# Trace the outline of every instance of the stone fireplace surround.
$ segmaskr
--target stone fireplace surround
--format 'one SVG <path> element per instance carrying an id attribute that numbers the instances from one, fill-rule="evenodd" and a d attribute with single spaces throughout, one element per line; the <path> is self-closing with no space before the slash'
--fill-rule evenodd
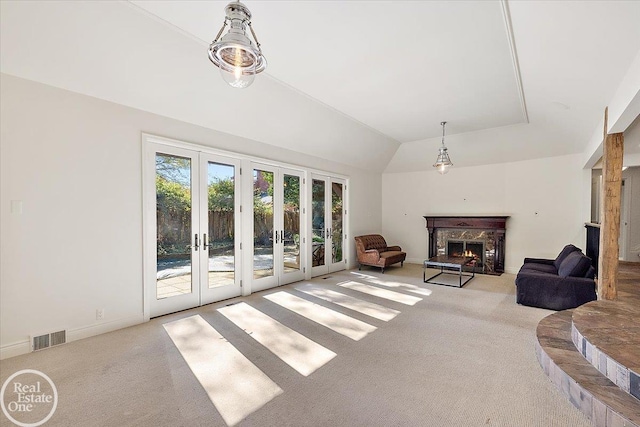
<path id="1" fill-rule="evenodd" d="M 432 216 L 424 216 L 428 232 L 428 257 L 431 258 L 438 255 L 447 255 L 447 241 L 483 242 L 485 251 L 482 263 L 482 273 L 499 275 L 504 272 L 505 258 L 505 246 L 506 222 L 509 216 L 499 215 L 478 215 L 474 216 L 466 215 L 436 215 Z"/>

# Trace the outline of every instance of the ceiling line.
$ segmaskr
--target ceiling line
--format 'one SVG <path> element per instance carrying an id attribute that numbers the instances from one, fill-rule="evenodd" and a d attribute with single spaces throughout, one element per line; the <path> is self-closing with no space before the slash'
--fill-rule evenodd
<path id="1" fill-rule="evenodd" d="M 119 2 L 128 6 L 134 10 L 169 28 L 191 39 L 201 45 L 208 47 L 210 43 L 200 38 L 176 25 L 140 6 L 134 3 L 130 0 L 123 0 Z"/>
<path id="2" fill-rule="evenodd" d="M 322 106 L 365 128 L 377 134 L 386 138 L 391 142 L 397 143 L 398 147 L 403 143 L 375 128 L 328 104 L 285 82 L 266 72 L 265 71 L 264 76 L 269 78 L 281 85 L 314 102 Z"/>
<path id="3" fill-rule="evenodd" d="M 501 0 L 502 12 L 506 29 L 508 42 L 509 44 L 514 72 L 523 116 L 525 123 L 529 124 L 529 118 L 525 98 L 522 82 L 518 58 L 510 15 L 508 0 Z"/>
<path id="4" fill-rule="evenodd" d="M 377 129 L 357 119 L 352 116 L 329 105 L 277 78 L 265 71 L 262 75 L 271 79 L 281 85 L 332 111 L 357 124 L 387 139 L 391 142 L 396 143 L 397 147 L 401 146 L 401 142 Z M 121 2 L 159 23 L 195 41 L 199 44 L 208 47 L 209 43 L 176 25 L 160 17 L 129 0 L 122 0 Z"/>

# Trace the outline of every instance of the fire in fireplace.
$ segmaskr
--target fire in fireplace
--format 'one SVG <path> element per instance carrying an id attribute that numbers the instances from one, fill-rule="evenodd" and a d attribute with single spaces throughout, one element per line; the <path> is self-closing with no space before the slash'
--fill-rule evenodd
<path id="1" fill-rule="evenodd" d="M 452 256 L 472 256 L 476 260 L 476 268 L 484 269 L 483 268 L 485 261 L 485 241 L 452 240 L 447 240 L 447 255 Z"/>

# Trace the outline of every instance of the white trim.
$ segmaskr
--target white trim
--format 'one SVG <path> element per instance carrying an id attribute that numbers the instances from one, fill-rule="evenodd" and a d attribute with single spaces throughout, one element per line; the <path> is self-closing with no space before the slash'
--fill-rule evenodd
<path id="1" fill-rule="evenodd" d="M 307 191 L 308 197 L 306 204 L 308 213 L 307 228 L 309 240 L 306 244 L 306 248 L 308 256 L 307 266 L 309 271 L 307 278 L 315 277 L 338 271 L 347 269 L 353 262 L 355 255 L 349 242 L 350 231 L 348 213 L 350 213 L 348 192 L 349 190 L 349 179 L 340 177 L 326 172 L 322 173 L 314 172 L 308 175 Z M 312 184 L 314 180 L 324 181 L 325 187 L 325 233 L 332 228 L 332 183 L 340 183 L 343 187 L 342 245 L 342 260 L 336 263 L 332 263 L 332 235 L 325 236 L 325 243 L 324 247 L 325 251 L 324 257 L 325 263 L 319 266 L 313 267 L 313 191 Z"/>
<path id="2" fill-rule="evenodd" d="M 243 268 L 242 273 L 242 284 L 241 288 L 242 296 L 247 296 L 254 292 L 253 285 L 253 242 L 254 230 L 253 207 L 253 193 L 252 162 L 248 159 L 241 159 L 242 172 L 241 183 L 242 206 L 241 219 L 244 225 L 241 237 L 242 247 L 240 254 L 242 261 Z"/>
<path id="3" fill-rule="evenodd" d="M 630 215 L 632 192 L 631 190 L 632 180 L 628 178 L 622 178 L 621 192 L 622 202 L 621 200 L 620 219 L 619 248 L 619 260 L 625 261 L 629 261 L 633 260 L 629 256 L 629 248 L 630 222 L 631 222 Z"/>
<path id="4" fill-rule="evenodd" d="M 334 272 L 346 269 L 347 265 L 345 261 L 347 257 L 347 239 L 348 223 L 345 212 L 347 211 L 347 180 L 330 176 L 328 181 L 329 187 L 328 192 L 329 202 L 327 207 L 328 211 L 327 212 L 330 223 L 330 228 L 331 232 L 330 236 L 331 248 L 334 246 L 333 235 L 333 215 L 332 217 L 333 207 L 332 203 L 333 199 L 333 184 L 336 183 L 342 185 L 342 231 L 341 235 L 342 259 L 337 262 L 333 262 L 333 255 L 331 250 L 327 250 L 329 257 L 325 257 L 328 259 L 329 272 Z"/>
<path id="5" fill-rule="evenodd" d="M 280 168 L 278 175 L 278 181 L 277 186 L 280 192 L 278 214 L 279 217 L 277 225 L 284 231 L 284 218 L 282 214 L 284 211 L 284 179 L 285 175 L 299 178 L 299 190 L 300 216 L 299 223 L 300 231 L 299 236 L 303 237 L 307 235 L 306 222 L 306 215 L 303 209 L 305 205 L 306 197 L 305 187 L 303 183 L 305 179 L 305 173 L 296 170 L 285 168 Z M 305 277 L 303 268 L 307 265 L 306 256 L 306 247 L 300 241 L 299 246 L 299 271 L 285 272 L 284 265 L 284 245 L 282 239 L 277 251 L 278 257 L 276 273 L 279 277 L 279 283 L 282 285 L 304 280 Z"/>
<path id="6" fill-rule="evenodd" d="M 200 191 L 198 195 L 200 199 L 199 230 L 202 241 L 200 253 L 199 289 L 200 293 L 200 304 L 203 305 L 242 295 L 240 284 L 243 278 L 243 261 L 240 252 L 240 242 L 237 236 L 242 236 L 242 215 L 239 211 L 242 201 L 242 176 L 240 172 L 242 165 L 239 159 L 230 157 L 199 152 L 200 170 Z M 208 251 L 203 247 L 205 235 L 208 235 L 208 169 L 210 162 L 232 167 L 234 172 L 234 280 L 233 285 L 227 285 L 220 287 L 209 288 L 208 277 Z"/>
<path id="7" fill-rule="evenodd" d="M 287 168 L 303 172 L 309 172 L 348 180 L 348 176 L 328 171 L 319 170 L 309 167 L 297 165 L 270 159 L 253 156 L 220 149 L 207 146 L 196 143 L 182 141 L 148 133 L 142 132 L 142 140 L 159 144 L 166 145 L 213 154 L 230 157 L 242 160 L 246 160 L 270 166 Z"/>
<path id="8" fill-rule="evenodd" d="M 139 314 L 128 316 L 107 322 L 102 322 L 92 325 L 71 329 L 67 331 L 67 342 L 75 341 L 86 338 L 135 325 L 143 323 L 144 321 L 143 317 Z"/>
<path id="9" fill-rule="evenodd" d="M 30 344 L 29 340 L 21 342 L 7 345 L 0 347 L 0 360 L 2 360 L 13 357 L 29 353 L 30 351 Z"/>
<path id="10" fill-rule="evenodd" d="M 146 322 L 144 318 L 141 314 L 137 314 L 106 322 L 102 322 L 77 328 L 67 330 L 67 343 L 83 339 L 121 329 Z M 30 353 L 31 349 L 30 340 L 20 342 L 7 345 L 0 347 L 0 361 L 8 358 Z"/>
<path id="11" fill-rule="evenodd" d="M 250 234 L 252 237 L 251 245 L 247 248 L 251 253 L 251 262 L 247 265 L 245 277 L 251 282 L 252 292 L 260 291 L 277 287 L 280 283 L 281 278 L 279 273 L 277 247 L 276 240 L 272 234 L 273 275 L 257 278 L 254 277 L 254 256 L 255 248 L 253 240 L 255 236 L 254 219 L 253 221 L 254 202 L 252 198 L 251 206 L 246 209 L 251 211 L 252 218 Z M 272 205 L 273 213 L 271 226 L 272 232 L 277 233 L 279 224 L 278 217 L 279 209 L 278 205 L 282 202 L 280 191 L 278 184 L 281 172 L 278 167 L 263 163 L 257 162 L 252 162 L 248 177 L 252 184 L 252 195 L 253 193 L 253 174 L 255 170 L 271 173 L 273 175 L 272 182 L 273 188 Z"/>
<path id="12" fill-rule="evenodd" d="M 149 315 L 154 317 L 198 306 L 200 300 L 199 285 L 200 277 L 199 273 L 201 259 L 199 250 L 191 250 L 192 282 L 191 292 L 180 295 L 162 299 L 157 299 L 157 285 L 156 272 L 157 264 L 156 243 L 156 212 L 155 165 L 157 153 L 161 152 L 173 156 L 177 156 L 189 159 L 191 167 L 191 223 L 193 228 L 190 237 L 191 246 L 195 245 L 195 234 L 199 234 L 199 227 L 200 179 L 199 170 L 201 165 L 199 152 L 189 149 L 153 143 L 147 143 L 146 154 L 144 161 L 147 165 L 146 174 L 143 178 L 148 184 L 143 195 L 145 214 L 145 241 L 146 249 L 143 261 L 143 269 L 146 273 L 144 285 L 145 291 L 145 307 L 149 306 Z"/>
<path id="13" fill-rule="evenodd" d="M 142 228 L 143 234 L 142 257 L 142 267 L 143 318 L 145 322 L 150 321 L 150 297 L 148 296 L 147 281 L 151 277 L 155 277 L 152 264 L 149 260 L 155 256 L 152 257 L 151 250 L 154 246 L 153 241 L 155 234 L 155 229 L 153 231 L 154 221 L 151 217 L 153 214 L 148 207 L 152 202 L 150 199 L 155 196 L 155 192 L 150 187 L 151 180 L 146 176 L 151 173 L 148 163 L 148 159 L 153 148 L 152 144 L 146 143 L 144 132 L 141 136 L 142 180 Z"/>
<path id="14" fill-rule="evenodd" d="M 513 68 L 520 101 L 521 109 L 523 116 L 524 122 L 528 124 L 529 120 L 521 76 L 518 57 L 515 42 L 508 3 L 508 0 L 501 0 L 502 11 L 510 50 Z"/>
<path id="15" fill-rule="evenodd" d="M 349 200 L 348 193 L 349 177 L 341 174 L 239 153 L 142 132 L 141 137 L 143 148 L 143 232 L 144 295 L 144 321 L 150 320 L 150 306 L 153 296 L 146 288 L 147 277 L 155 277 L 155 263 L 148 261 L 156 258 L 150 250 L 155 247 L 155 212 L 146 206 L 155 206 L 155 189 L 148 188 L 153 181 L 147 175 L 156 173 L 151 163 L 147 164 L 150 150 L 157 151 L 159 145 L 169 149 L 186 150 L 196 153 L 223 157 L 238 160 L 242 167 L 241 188 L 241 221 L 244 226 L 241 241 L 242 286 L 241 295 L 246 296 L 263 288 L 254 286 L 253 273 L 253 195 L 252 175 L 255 164 L 274 169 L 279 172 L 288 170 L 292 173 L 298 173 L 308 183 L 301 185 L 302 195 L 302 206 L 306 207 L 304 213 L 301 234 L 310 235 L 311 199 L 309 192 L 312 180 L 311 175 L 315 174 L 326 179 L 340 182 L 345 186 L 344 197 L 344 208 L 346 212 L 343 223 L 343 235 L 349 236 Z M 304 271 L 300 273 L 301 280 L 311 278 L 311 239 L 308 235 L 306 247 L 301 248 L 301 258 Z M 343 243 L 343 257 L 353 265 L 355 256 L 346 238 Z M 341 261 L 340 266 L 334 265 L 333 271 L 341 270 L 348 267 L 347 263 Z M 330 196 L 330 186 L 328 190 Z"/>

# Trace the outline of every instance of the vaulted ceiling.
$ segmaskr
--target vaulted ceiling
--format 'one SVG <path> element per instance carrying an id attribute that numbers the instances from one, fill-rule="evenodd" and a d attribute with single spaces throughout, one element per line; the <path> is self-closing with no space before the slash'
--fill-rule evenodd
<path id="1" fill-rule="evenodd" d="M 448 121 L 446 142 L 456 166 L 477 165 L 583 152 L 605 109 L 640 50 L 640 2 L 628 1 L 509 1 L 248 1 L 254 28 L 270 65 L 249 89 L 239 90 L 227 87 L 205 53 L 223 22 L 225 1 L 49 2 L 2 2 L 1 71 L 7 73 L 278 146 L 361 167 L 392 172 L 430 169 L 440 142 L 440 121 Z"/>

